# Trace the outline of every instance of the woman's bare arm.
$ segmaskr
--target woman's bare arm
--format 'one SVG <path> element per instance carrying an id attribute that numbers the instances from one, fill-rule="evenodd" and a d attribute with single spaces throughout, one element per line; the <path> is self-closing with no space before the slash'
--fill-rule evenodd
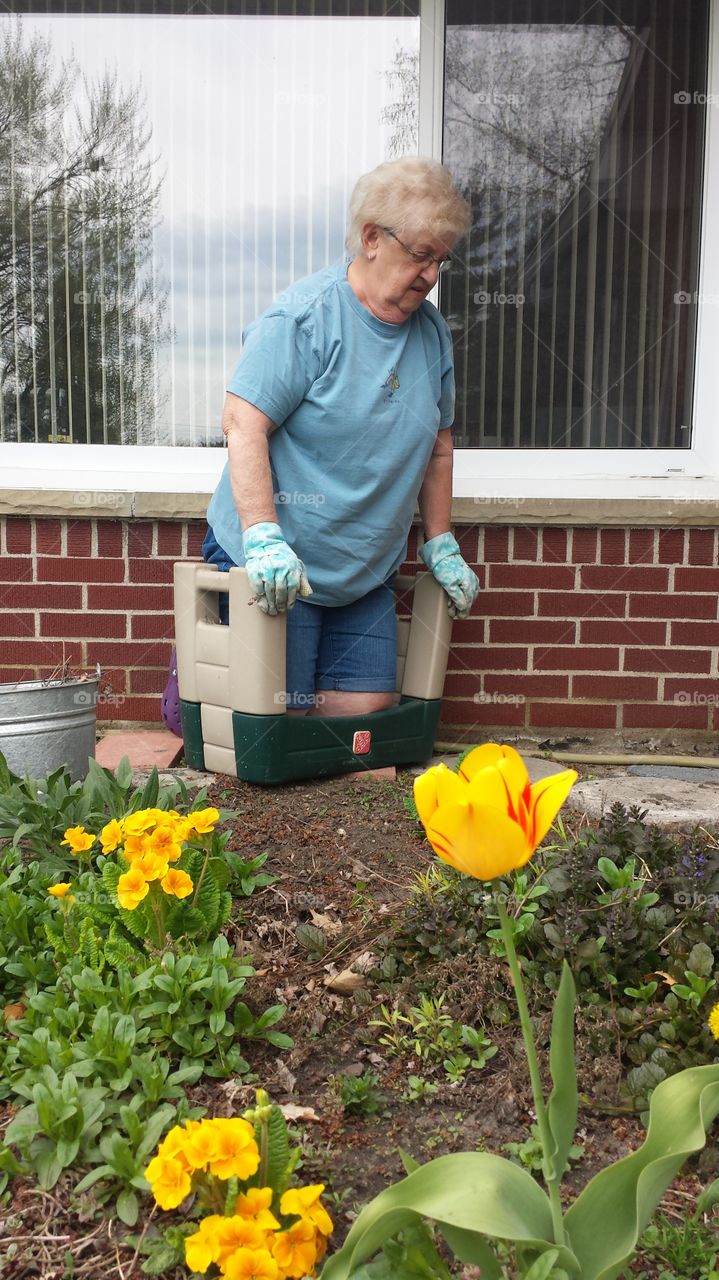
<path id="1" fill-rule="evenodd" d="M 222 429 L 227 439 L 230 476 L 233 497 L 240 519 L 243 531 L 254 524 L 268 521 L 277 523 L 269 455 L 269 437 L 277 425 L 266 415 L 249 402 L 228 392 L 222 415 Z"/>

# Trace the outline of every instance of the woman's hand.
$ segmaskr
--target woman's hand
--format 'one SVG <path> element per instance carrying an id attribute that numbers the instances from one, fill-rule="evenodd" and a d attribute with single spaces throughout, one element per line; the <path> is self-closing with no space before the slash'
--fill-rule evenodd
<path id="1" fill-rule="evenodd" d="M 420 550 L 420 557 L 447 594 L 448 598 L 448 610 L 452 618 L 463 619 L 467 617 L 479 590 L 479 580 L 462 556 L 457 542 L 451 533 L 445 532 L 427 541 Z"/>
<path id="2" fill-rule="evenodd" d="M 258 599 L 260 610 L 273 616 L 289 609 L 294 605 L 298 594 L 303 597 L 311 595 L 312 591 L 302 562 L 285 540 L 279 525 L 272 522 L 262 522 L 250 526 L 243 534 L 243 547 L 246 560 L 245 567 L 251 587 Z"/>

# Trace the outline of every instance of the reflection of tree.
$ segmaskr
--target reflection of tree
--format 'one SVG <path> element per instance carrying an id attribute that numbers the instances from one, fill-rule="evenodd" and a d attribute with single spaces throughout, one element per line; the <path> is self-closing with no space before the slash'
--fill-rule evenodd
<path id="1" fill-rule="evenodd" d="M 26 38 L 20 24 L 6 27 L 0 41 L 0 388 L 1 437 L 6 440 L 60 439 L 78 442 L 141 443 L 154 429 L 158 407 L 156 356 L 158 344 L 169 337 L 164 324 L 166 294 L 153 278 L 151 263 L 153 228 L 157 217 L 160 182 L 149 150 L 150 130 L 143 119 L 143 101 L 137 88 L 123 89 L 109 73 L 96 83 L 85 82 L 73 61 L 54 66 L 49 42 L 38 36 Z M 81 105 L 74 104 L 76 86 L 81 88 Z"/>

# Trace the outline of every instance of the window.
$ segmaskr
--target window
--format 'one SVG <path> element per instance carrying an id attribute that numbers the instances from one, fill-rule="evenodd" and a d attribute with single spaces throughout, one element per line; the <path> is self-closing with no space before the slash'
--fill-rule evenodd
<path id="1" fill-rule="evenodd" d="M 239 353 L 242 330 L 282 289 L 342 256 L 347 203 L 355 178 L 391 153 L 401 119 L 408 148 L 416 150 L 418 9 L 413 0 L 322 0 L 291 2 L 218 5 L 117 4 L 18 5 L 0 16 L 0 96 L 7 107 L 0 121 L 3 161 L 0 177 L 0 441 L 18 443 L 211 446 L 222 443 L 219 423 L 224 387 Z"/>
<path id="2" fill-rule="evenodd" d="M 610 5 L 567 0 L 448 0 L 444 122 L 444 159 L 471 200 L 473 223 L 464 261 L 442 283 L 441 306 L 456 334 L 457 444 L 467 449 L 538 450 L 685 450 L 691 447 L 707 77 L 709 0 L 616 0 Z"/>

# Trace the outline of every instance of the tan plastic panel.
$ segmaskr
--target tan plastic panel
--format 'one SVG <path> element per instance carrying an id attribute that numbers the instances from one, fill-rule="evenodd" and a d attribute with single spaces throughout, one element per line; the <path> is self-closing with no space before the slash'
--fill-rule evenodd
<path id="1" fill-rule="evenodd" d="M 401 690 L 402 696 L 428 699 L 437 699 L 442 697 L 447 665 L 452 622 L 448 612 L 446 593 L 429 573 L 417 575 L 415 586 L 409 641 L 405 659 Z"/>
<path id="2" fill-rule="evenodd" d="M 205 771 L 223 773 L 237 778 L 237 769 L 234 749 L 230 749 L 205 743 L 204 750 Z"/>
<path id="3" fill-rule="evenodd" d="M 200 711 L 203 743 L 234 749 L 234 740 L 232 716 L 232 710 L 221 706 L 203 704 Z"/>

